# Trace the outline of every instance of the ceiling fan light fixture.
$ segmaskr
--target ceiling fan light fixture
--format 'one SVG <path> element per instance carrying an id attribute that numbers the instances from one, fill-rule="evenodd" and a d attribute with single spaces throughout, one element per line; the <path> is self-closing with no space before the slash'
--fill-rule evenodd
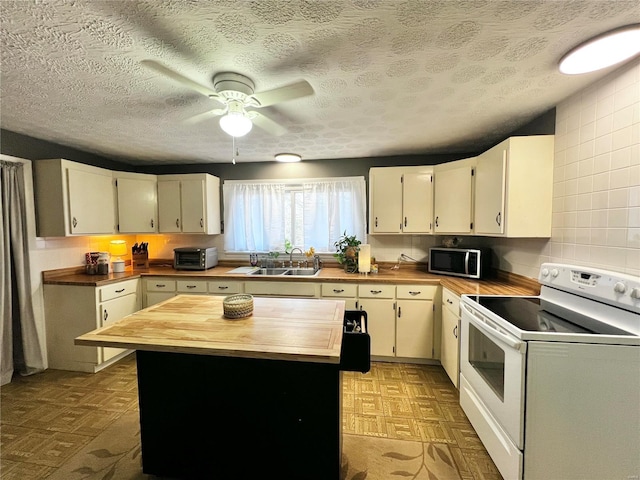
<path id="1" fill-rule="evenodd" d="M 634 24 L 618 28 L 592 38 L 574 48 L 562 57 L 559 63 L 559 69 L 561 73 L 571 75 L 593 72 L 625 61 L 640 53 L 640 24 Z"/>
<path id="2" fill-rule="evenodd" d="M 245 116 L 243 112 L 230 112 L 220 118 L 220 126 L 224 132 L 233 137 L 242 137 L 251 131 L 253 124 L 250 119 Z"/>
<path id="3" fill-rule="evenodd" d="M 275 160 L 279 162 L 288 163 L 300 162 L 301 160 L 301 156 L 297 154 L 289 153 L 281 153 L 275 155 Z"/>

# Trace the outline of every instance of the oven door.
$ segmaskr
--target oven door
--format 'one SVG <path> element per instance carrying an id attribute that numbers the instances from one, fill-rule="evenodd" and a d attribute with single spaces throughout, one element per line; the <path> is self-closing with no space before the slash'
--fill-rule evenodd
<path id="1" fill-rule="evenodd" d="M 524 416 L 526 344 L 502 328 L 492 319 L 463 302 L 461 306 L 461 332 L 460 369 L 466 380 L 484 406 L 493 418 L 507 434 L 518 450 L 522 450 L 524 441 Z"/>

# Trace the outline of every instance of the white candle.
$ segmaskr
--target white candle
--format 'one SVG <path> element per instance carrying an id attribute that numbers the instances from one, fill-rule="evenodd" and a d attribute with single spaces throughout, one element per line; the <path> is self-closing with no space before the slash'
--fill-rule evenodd
<path id="1" fill-rule="evenodd" d="M 358 260 L 358 268 L 360 273 L 369 273 L 371 268 L 371 246 L 368 244 L 361 244 L 360 246 Z"/>

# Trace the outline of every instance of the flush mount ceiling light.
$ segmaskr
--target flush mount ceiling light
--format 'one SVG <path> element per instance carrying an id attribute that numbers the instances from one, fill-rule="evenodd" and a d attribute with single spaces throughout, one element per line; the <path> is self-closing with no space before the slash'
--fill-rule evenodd
<path id="1" fill-rule="evenodd" d="M 561 58 L 559 65 L 559 69 L 561 73 L 572 75 L 591 72 L 605 68 L 627 60 L 640 53 L 640 24 L 634 24 L 615 29 L 593 38 L 574 48 Z"/>
<path id="2" fill-rule="evenodd" d="M 251 131 L 253 125 L 252 121 L 248 117 L 241 102 L 234 102 L 229 103 L 227 114 L 220 118 L 220 126 L 224 132 L 233 137 L 240 137 L 245 135 Z"/>
<path id="3" fill-rule="evenodd" d="M 275 160 L 279 162 L 281 162 L 292 163 L 301 161 L 301 156 L 297 154 L 287 153 L 281 153 L 275 155 Z"/>

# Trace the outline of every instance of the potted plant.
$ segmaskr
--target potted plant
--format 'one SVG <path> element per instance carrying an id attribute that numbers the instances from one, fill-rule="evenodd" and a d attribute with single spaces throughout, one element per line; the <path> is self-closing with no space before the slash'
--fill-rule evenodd
<path id="1" fill-rule="evenodd" d="M 344 265 L 345 272 L 350 273 L 356 273 L 358 268 L 358 252 L 361 241 L 357 239 L 355 235 L 349 236 L 345 231 L 341 237 L 334 244 L 337 253 L 334 254 L 334 258 L 336 258 L 339 264 Z"/>

